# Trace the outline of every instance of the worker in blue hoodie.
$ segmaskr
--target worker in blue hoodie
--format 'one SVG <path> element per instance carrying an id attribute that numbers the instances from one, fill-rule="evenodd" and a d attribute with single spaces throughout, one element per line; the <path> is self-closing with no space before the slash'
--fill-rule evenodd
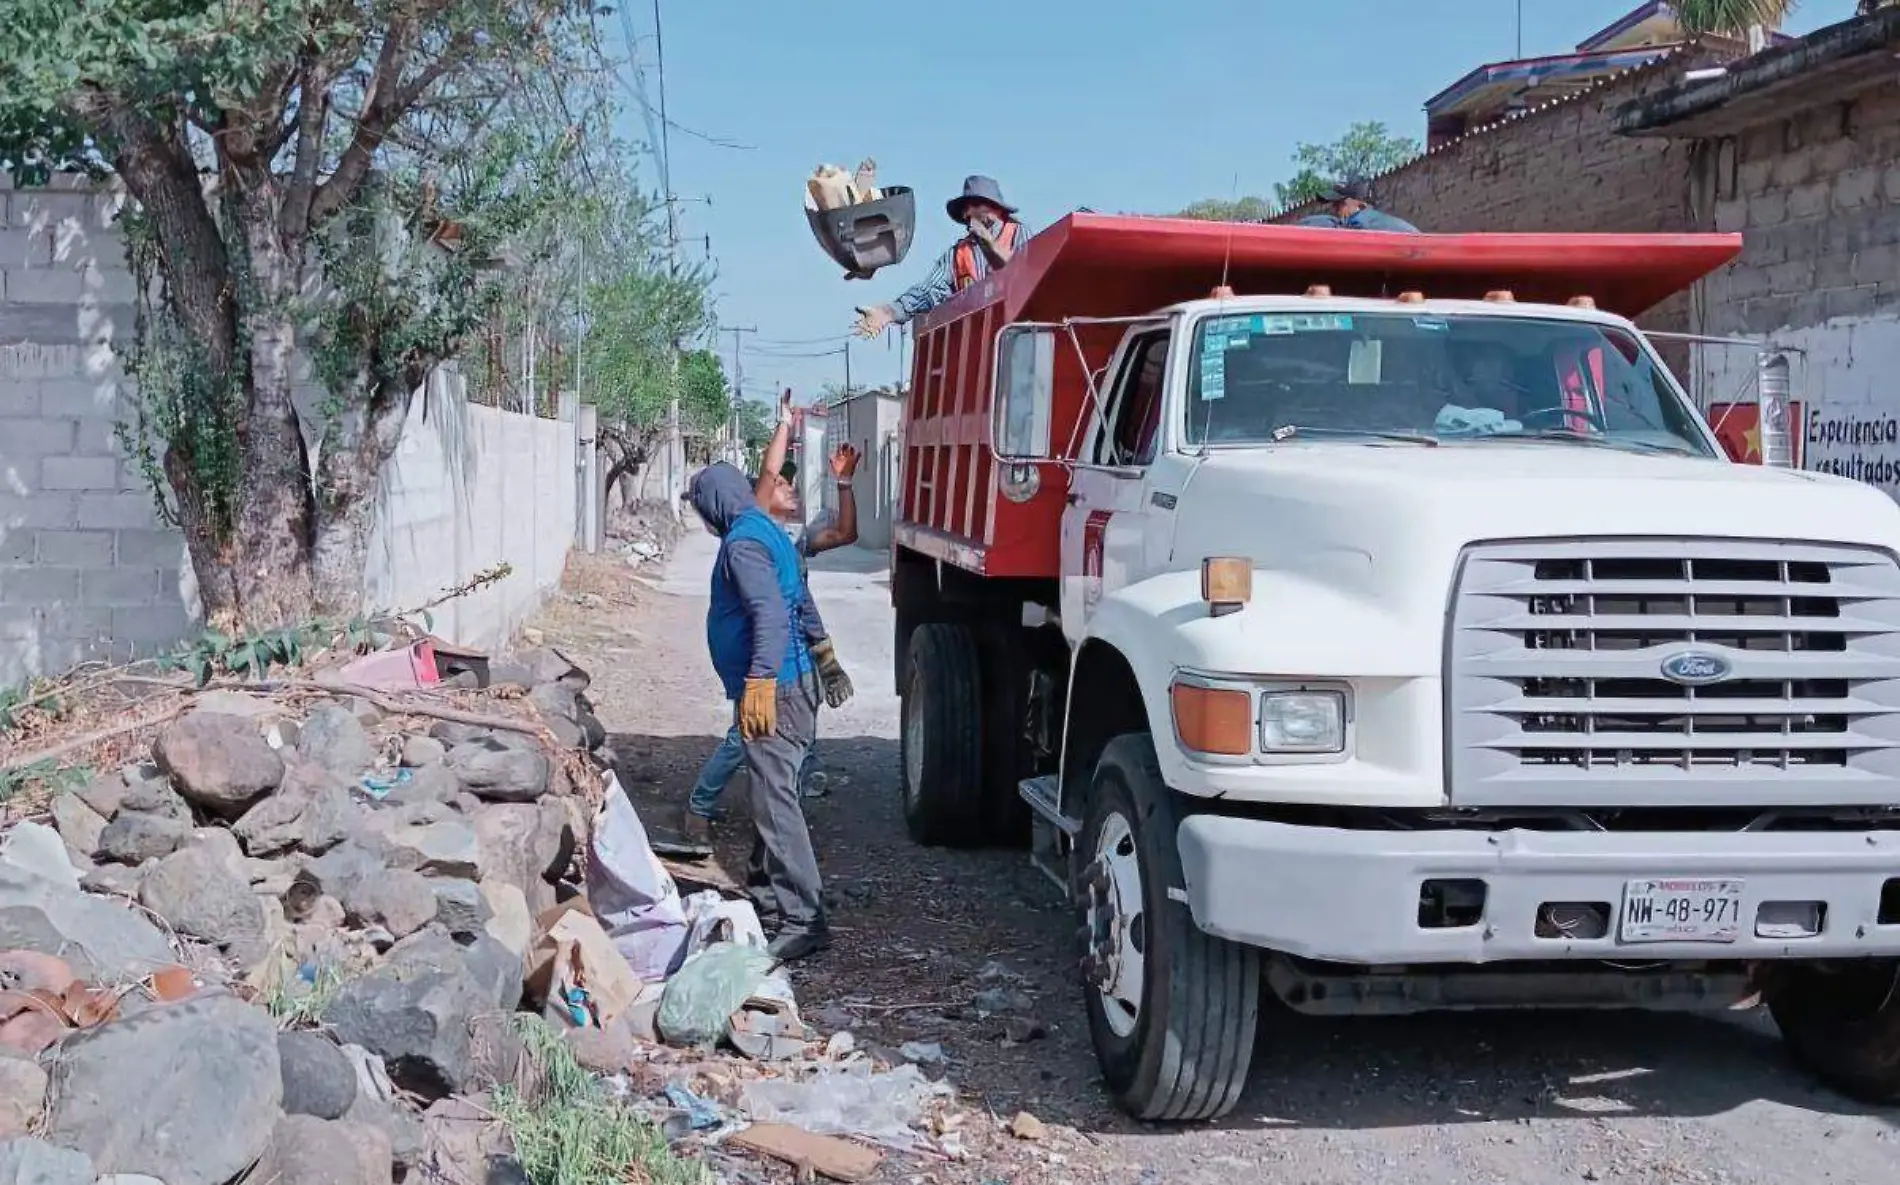
<path id="1" fill-rule="evenodd" d="M 758 505 L 752 483 L 731 464 L 719 463 L 702 470 L 691 482 L 689 501 L 709 530 L 722 539 L 712 574 L 707 630 L 712 662 L 734 711 L 744 747 L 755 836 L 747 883 L 763 921 L 776 931 L 769 952 L 784 962 L 809 957 L 830 945 L 820 875 L 800 799 L 799 772 L 815 737 L 817 705 L 841 706 L 853 692 L 806 584 L 797 551 L 784 530 Z"/>
<path id="2" fill-rule="evenodd" d="M 1350 178 L 1330 185 L 1320 194 L 1323 212 L 1298 219 L 1296 225 L 1412 233 L 1419 233 L 1418 228 L 1406 220 L 1377 209 L 1371 205 L 1371 186 L 1361 178 Z"/>

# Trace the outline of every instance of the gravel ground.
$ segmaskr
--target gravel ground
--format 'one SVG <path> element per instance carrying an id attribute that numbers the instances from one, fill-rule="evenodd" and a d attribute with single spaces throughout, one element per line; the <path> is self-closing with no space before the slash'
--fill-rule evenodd
<path id="1" fill-rule="evenodd" d="M 1098 1082 L 1070 952 L 1073 925 L 1051 887 L 1018 852 L 956 853 L 918 849 L 905 835 L 898 800 L 898 707 L 892 682 L 890 605 L 882 555 L 850 549 L 814 563 L 813 590 L 859 693 L 843 710 L 822 714 L 820 750 L 831 794 L 807 809 L 833 902 L 837 945 L 794 975 L 805 1017 L 827 1029 L 849 1028 L 861 1043 L 939 1042 L 971 1118 L 964 1136 L 974 1155 L 959 1165 L 891 1159 L 877 1179 L 898 1182 L 1110 1182 L 1131 1185 L 1234 1185 L 1239 1179 L 1299 1183 L 1463 1185 L 1596 1181 L 1666 1185 L 1900 1181 L 1900 1111 L 1865 1109 L 1819 1088 L 1785 1061 L 1771 1027 L 1758 1012 L 1706 1019 L 1628 1013 L 1581 1015 L 1499 1014 L 1330 1023 L 1287 1017 L 1265 1022 L 1250 1087 L 1236 1112 L 1215 1126 L 1171 1130 L 1131 1123 L 1112 1108 Z M 594 696 L 622 754 L 623 777 L 646 819 L 663 822 L 729 720 L 703 649 L 703 613 L 714 540 L 694 529 L 666 565 L 595 608 L 551 613 L 546 635 L 595 675 Z M 982 1014 L 975 1003 L 983 989 L 1020 992 L 1032 1008 L 1013 1027 L 1045 1031 L 1021 1044 L 1008 1039 L 1009 1016 Z M 742 778 L 728 797 L 735 818 L 719 830 L 723 868 L 740 870 L 746 845 Z M 1011 1138 L 1003 1124 L 1026 1109 L 1051 1128 L 1036 1142 Z"/>

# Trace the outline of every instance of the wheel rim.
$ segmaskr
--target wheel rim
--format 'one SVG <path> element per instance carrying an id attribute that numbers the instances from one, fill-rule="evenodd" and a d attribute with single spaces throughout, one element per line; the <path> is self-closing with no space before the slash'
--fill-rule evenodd
<path id="1" fill-rule="evenodd" d="M 1132 825 L 1119 811 L 1107 814 L 1098 830 L 1087 888 L 1087 927 L 1090 947 L 1086 968 L 1109 1029 L 1119 1038 L 1131 1037 L 1139 1022 L 1144 992 L 1146 934 L 1144 897 L 1139 857 Z"/>
<path id="2" fill-rule="evenodd" d="M 904 778 L 904 794 L 907 801 L 914 806 L 920 801 L 920 789 L 923 772 L 924 713 L 921 697 L 913 692 L 904 698 L 903 744 Z"/>

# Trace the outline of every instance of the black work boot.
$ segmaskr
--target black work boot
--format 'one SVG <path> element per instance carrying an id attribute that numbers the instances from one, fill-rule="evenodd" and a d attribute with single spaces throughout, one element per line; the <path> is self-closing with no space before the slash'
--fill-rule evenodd
<path id="1" fill-rule="evenodd" d="M 767 948 L 767 953 L 782 962 L 795 962 L 812 956 L 829 948 L 831 940 L 828 928 L 821 924 L 814 927 L 785 928 L 779 931 Z"/>

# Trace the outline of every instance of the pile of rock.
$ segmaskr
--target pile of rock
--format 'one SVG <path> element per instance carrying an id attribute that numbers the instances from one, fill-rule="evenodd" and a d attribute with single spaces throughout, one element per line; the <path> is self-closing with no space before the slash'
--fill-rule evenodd
<path id="1" fill-rule="evenodd" d="M 514 1023 L 536 916 L 553 907 L 591 817 L 565 776 L 562 749 L 593 750 L 604 739 L 578 668 L 548 649 L 492 662 L 489 684 L 510 685 L 539 712 L 507 728 L 387 715 L 363 698 L 339 693 L 300 702 L 226 691 L 209 693 L 158 736 L 148 761 L 97 779 L 51 804 L 52 829 L 20 823 L 0 847 L 0 1138 L 0 1160 L 14 1179 L 90 1185 L 97 1178 L 153 1177 L 167 1185 L 220 1185 L 252 1167 L 284 1185 L 384 1185 L 432 1156 L 428 1108 L 515 1077 L 521 1052 Z M 62 975 L 82 984 L 80 1004 L 59 1021 L 16 1025 L 8 1016 L 44 1014 Z M 21 976 L 53 974 L 6 952 L 38 952 L 64 971 L 37 985 Z M 482 1180 L 486 1168 L 427 1163 L 423 1173 Z"/>

